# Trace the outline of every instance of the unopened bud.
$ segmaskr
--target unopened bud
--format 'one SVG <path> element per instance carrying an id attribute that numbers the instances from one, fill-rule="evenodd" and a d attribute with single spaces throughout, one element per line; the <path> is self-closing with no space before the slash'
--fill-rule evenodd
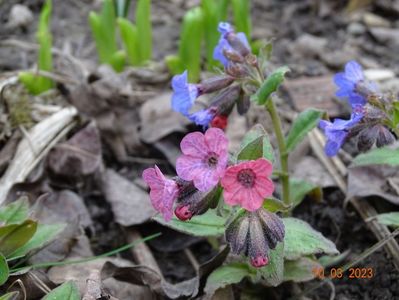
<path id="1" fill-rule="evenodd" d="M 358 150 L 362 152 L 369 150 L 374 144 L 377 138 L 378 133 L 378 129 L 377 126 L 371 126 L 373 127 L 368 127 L 361 130 L 358 136 L 357 145 Z"/>
<path id="2" fill-rule="evenodd" d="M 228 116 L 231 112 L 234 106 L 234 105 L 240 94 L 240 86 L 236 85 L 232 85 L 224 90 L 224 91 L 220 93 L 214 98 L 212 100 L 210 107 L 215 107 L 216 109 L 216 115 L 221 115 Z"/>
<path id="3" fill-rule="evenodd" d="M 263 254 L 260 254 L 254 258 L 251 259 L 250 262 L 253 267 L 258 268 L 262 267 L 268 264 L 268 262 L 269 262 L 267 257 L 262 255 Z"/>
<path id="4" fill-rule="evenodd" d="M 393 134 L 385 127 L 381 125 L 380 125 L 378 129 L 378 133 L 376 142 L 376 146 L 378 147 L 382 147 L 386 145 L 392 144 L 395 140 L 395 138 Z"/>
<path id="5" fill-rule="evenodd" d="M 250 98 L 247 94 L 242 92 L 237 102 L 237 110 L 240 115 L 244 115 L 248 110 L 250 106 Z"/>
<path id="6" fill-rule="evenodd" d="M 224 48 L 223 50 L 223 54 L 229 61 L 233 62 L 240 63 L 244 62 L 244 57 L 240 54 L 237 52 L 233 50 L 231 50 Z"/>
<path id="7" fill-rule="evenodd" d="M 179 205 L 181 206 L 177 206 L 175 210 L 175 214 L 178 219 L 182 221 L 186 221 L 191 219 L 193 215 L 191 211 L 190 213 L 190 209 L 188 205 Z"/>
<path id="8" fill-rule="evenodd" d="M 199 93 L 202 94 L 211 93 L 220 90 L 229 86 L 234 80 L 234 78 L 230 76 L 216 76 L 211 78 L 204 81 L 197 85 L 198 87 Z"/>
<path id="9" fill-rule="evenodd" d="M 223 130 L 227 127 L 227 123 L 228 117 L 223 115 L 216 115 L 210 123 L 211 127 L 214 127 L 219 128 Z"/>
<path id="10" fill-rule="evenodd" d="M 250 49 L 238 38 L 237 34 L 233 33 L 229 33 L 226 38 L 231 47 L 240 54 L 242 55 L 240 56 L 246 57 L 249 53 L 250 55 Z"/>

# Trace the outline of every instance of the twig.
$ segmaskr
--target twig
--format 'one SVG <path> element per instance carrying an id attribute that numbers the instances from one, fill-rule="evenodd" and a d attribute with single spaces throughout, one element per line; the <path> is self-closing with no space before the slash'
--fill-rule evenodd
<path id="1" fill-rule="evenodd" d="M 189 260 L 191 264 L 195 270 L 196 271 L 200 270 L 199 269 L 199 265 L 200 266 L 197 260 L 192 252 L 189 248 L 185 248 L 184 251 L 185 254 Z"/>
<path id="2" fill-rule="evenodd" d="M 151 251 L 148 246 L 144 243 L 139 243 L 141 244 L 137 244 L 134 248 L 131 248 L 131 252 L 134 258 L 140 265 L 144 265 L 154 270 L 163 278 L 162 272 L 160 269 L 158 264 L 153 256 Z M 134 241 L 142 239 L 142 237 L 140 233 L 136 230 L 131 228 L 126 228 L 126 233 L 127 241 L 130 243 L 134 242 Z"/>
<path id="3" fill-rule="evenodd" d="M 0 180 L 0 205 L 4 202 L 10 189 L 15 183 L 24 181 L 25 179 L 38 163 L 47 153 L 53 145 L 67 133 L 71 129 L 71 125 L 74 123 L 74 119 L 77 114 L 77 110 L 73 107 L 67 107 L 47 118 L 36 125 L 29 131 L 29 136 L 34 144 L 38 154 L 36 154 L 29 148 L 29 141 L 26 137 L 22 139 L 18 145 L 14 158 L 3 176 Z"/>

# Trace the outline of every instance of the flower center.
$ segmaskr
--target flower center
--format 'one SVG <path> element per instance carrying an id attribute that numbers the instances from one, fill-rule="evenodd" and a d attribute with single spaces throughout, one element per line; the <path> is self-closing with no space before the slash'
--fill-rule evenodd
<path id="1" fill-rule="evenodd" d="M 216 167 L 216 166 L 218 162 L 218 157 L 216 153 L 211 152 L 207 157 L 206 160 L 207 165 L 212 168 Z"/>
<path id="2" fill-rule="evenodd" d="M 248 188 L 253 187 L 253 186 L 255 183 L 256 175 L 252 169 L 243 169 L 238 172 L 237 177 L 238 182 L 240 182 L 244 187 Z"/>

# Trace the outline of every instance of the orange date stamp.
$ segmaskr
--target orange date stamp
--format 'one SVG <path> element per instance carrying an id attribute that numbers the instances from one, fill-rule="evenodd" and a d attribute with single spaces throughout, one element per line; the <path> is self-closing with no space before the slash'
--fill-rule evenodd
<path id="1" fill-rule="evenodd" d="M 374 277 L 375 275 L 375 271 L 374 269 L 369 267 L 367 268 L 350 268 L 346 271 L 342 271 L 344 270 L 340 268 L 332 268 L 328 270 L 326 270 L 323 268 L 317 267 L 312 269 L 312 271 L 316 278 L 321 279 L 329 278 L 334 279 L 340 279 L 344 278 L 355 279 L 370 279 Z"/>

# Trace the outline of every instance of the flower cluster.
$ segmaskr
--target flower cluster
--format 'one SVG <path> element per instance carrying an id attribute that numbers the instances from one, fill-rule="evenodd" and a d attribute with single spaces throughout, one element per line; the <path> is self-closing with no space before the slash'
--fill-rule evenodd
<path id="1" fill-rule="evenodd" d="M 396 139 L 389 129 L 395 130 L 397 126 L 393 120 L 392 113 L 394 109 L 394 100 L 380 93 L 374 83 L 366 80 L 361 67 L 356 61 L 349 61 L 345 67 L 345 72 L 341 72 L 335 75 L 334 81 L 338 88 L 336 96 L 345 98 L 353 109 L 349 120 L 336 119 L 332 122 L 321 120 L 318 126 L 324 131 L 327 138 L 325 149 L 327 156 L 335 156 L 346 140 L 350 137 L 357 137 L 357 146 L 360 151 L 365 151 L 371 148 L 375 143 L 378 148 L 391 143 Z"/>
<path id="2" fill-rule="evenodd" d="M 220 128 L 209 128 L 204 134 L 200 132 L 193 132 L 186 135 L 182 140 L 180 145 L 182 154 L 177 160 L 176 165 L 177 177 L 168 180 L 161 172 L 157 166 L 144 170 L 143 179 L 149 185 L 151 202 L 156 210 L 162 214 L 165 220 L 169 221 L 174 213 L 179 220 L 186 221 L 197 215 L 203 214 L 210 208 L 216 207 L 219 201 L 220 196 L 219 192 L 222 188 L 225 203 L 232 206 L 238 205 L 245 209 L 245 214 L 252 225 L 248 227 L 250 231 L 251 240 L 246 241 L 245 251 L 234 251 L 238 254 L 242 253 L 249 256 L 253 265 L 259 267 L 267 264 L 267 254 L 269 249 L 273 249 L 275 245 L 272 241 L 281 241 L 284 234 L 280 232 L 283 225 L 278 217 L 264 217 L 268 213 L 263 210 L 262 206 L 265 199 L 271 196 L 274 190 L 274 185 L 270 177 L 272 173 L 272 164 L 264 158 L 240 162 L 229 166 L 228 155 L 228 139 Z M 266 226 L 270 226 L 270 235 L 274 237 L 258 237 Z M 227 240 L 233 243 L 231 238 L 234 234 L 229 232 Z M 275 233 L 274 228 L 279 228 L 279 232 Z M 255 221 L 260 218 L 265 221 Z"/>
<path id="3" fill-rule="evenodd" d="M 172 98 L 172 106 L 173 110 L 179 112 L 196 124 L 206 128 L 210 126 L 225 129 L 228 117 L 236 103 L 239 114 L 243 114 L 248 110 L 249 106 L 248 83 L 257 72 L 256 67 L 256 58 L 251 52 L 249 43 L 244 33 L 235 33 L 233 27 L 228 23 L 219 23 L 218 30 L 221 35 L 218 44 L 214 50 L 214 59 L 220 61 L 224 68 L 223 74 L 216 76 L 197 84 L 189 83 L 187 77 L 187 71 L 173 77 L 172 86 L 174 92 Z M 209 106 L 194 112 L 191 112 L 195 102 L 201 95 L 216 93 L 212 97 Z"/>

